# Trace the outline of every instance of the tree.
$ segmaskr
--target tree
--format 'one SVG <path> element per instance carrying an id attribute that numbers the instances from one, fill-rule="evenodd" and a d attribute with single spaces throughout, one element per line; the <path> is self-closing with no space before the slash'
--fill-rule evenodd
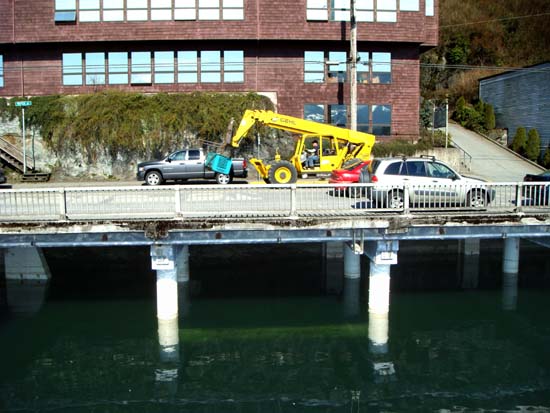
<path id="1" fill-rule="evenodd" d="M 494 113 L 494 109 L 492 105 L 486 103 L 484 106 L 485 129 L 490 130 L 495 129 L 496 125 L 495 115 Z"/>
<path id="2" fill-rule="evenodd" d="M 546 168 L 546 169 L 550 169 L 550 145 L 546 148 L 542 161 L 542 166 Z"/>
<path id="3" fill-rule="evenodd" d="M 536 129 L 530 129 L 528 134 L 526 147 L 525 150 L 525 156 L 529 159 L 536 162 L 540 155 L 540 146 L 541 144 L 540 137 Z"/>
<path id="4" fill-rule="evenodd" d="M 526 129 L 523 127 L 518 127 L 516 131 L 516 133 L 511 144 L 511 149 L 517 153 L 522 155 L 525 153 L 525 149 L 527 144 L 527 138 Z"/>

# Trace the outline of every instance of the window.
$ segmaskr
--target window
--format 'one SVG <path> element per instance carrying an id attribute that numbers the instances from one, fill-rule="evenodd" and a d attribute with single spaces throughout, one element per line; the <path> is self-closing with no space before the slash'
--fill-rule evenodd
<path id="1" fill-rule="evenodd" d="M 108 55 L 108 70 L 109 74 L 108 79 L 109 84 L 128 84 L 128 54 L 125 52 L 109 52 Z"/>
<path id="2" fill-rule="evenodd" d="M 379 22 L 397 22 L 397 15 L 396 11 L 397 9 L 396 0 L 377 0 L 377 5 L 376 20 Z"/>
<path id="3" fill-rule="evenodd" d="M 124 21 L 124 7 L 123 0 L 103 0 L 103 21 Z"/>
<path id="4" fill-rule="evenodd" d="M 391 83 L 391 53 L 386 53 L 376 52 L 372 54 L 372 83 L 388 84 Z"/>
<path id="5" fill-rule="evenodd" d="M 329 52 L 328 57 L 328 82 L 345 82 L 347 78 L 347 64 L 346 66 L 347 58 L 347 52 Z"/>
<path id="6" fill-rule="evenodd" d="M 99 0 L 79 0 L 79 21 L 84 22 L 100 22 L 100 4 Z"/>
<path id="7" fill-rule="evenodd" d="M 400 0 L 400 5 L 399 3 L 400 11 L 419 11 L 420 9 L 419 0 Z"/>
<path id="8" fill-rule="evenodd" d="M 82 73 L 83 69 L 82 62 L 82 57 L 81 53 L 64 53 L 62 56 L 62 63 L 63 85 L 70 86 L 78 85 L 82 85 Z"/>
<path id="9" fill-rule="evenodd" d="M 0 54 L 0 88 L 4 87 L 4 72 L 3 63 L 4 63 L 3 59 L 3 55 Z"/>
<path id="10" fill-rule="evenodd" d="M 172 0 L 151 0 L 151 20 L 155 21 L 166 20 L 172 20 Z"/>
<path id="11" fill-rule="evenodd" d="M 244 20 L 244 7 L 243 0 L 222 0 L 223 2 L 222 16 L 223 20 Z"/>
<path id="12" fill-rule="evenodd" d="M 86 85 L 101 85 L 105 84 L 105 57 L 104 53 L 86 53 L 85 56 L 86 81 Z"/>
<path id="13" fill-rule="evenodd" d="M 151 72 L 151 52 L 131 52 L 131 84 L 150 84 L 152 79 Z"/>
<path id="14" fill-rule="evenodd" d="M 412 176 L 425 176 L 427 175 L 426 171 L 425 162 L 421 161 L 407 161 L 406 163 L 407 175 Z"/>
<path id="15" fill-rule="evenodd" d="M 198 60 L 196 51 L 177 51 L 178 69 L 178 83 L 198 83 Z"/>
<path id="16" fill-rule="evenodd" d="M 376 135 L 388 136 L 391 135 L 391 105 L 372 105 L 372 133 Z"/>
<path id="17" fill-rule="evenodd" d="M 435 15 L 434 6 L 434 0 L 425 0 L 425 15 L 428 16 L 433 16 Z"/>
<path id="18" fill-rule="evenodd" d="M 174 83 L 175 79 L 174 56 L 174 52 L 170 51 L 159 51 L 154 53 L 155 83 L 160 84 L 167 84 Z"/>
<path id="19" fill-rule="evenodd" d="M 127 21 L 144 21 L 148 20 L 148 16 L 147 1 L 149 0 L 127 0 Z"/>
<path id="20" fill-rule="evenodd" d="M 327 4 L 327 0 L 307 0 L 307 7 L 306 16 L 307 20 L 316 21 L 327 21 L 328 17 L 327 13 L 328 11 Z"/>
<path id="21" fill-rule="evenodd" d="M 304 119 L 321 123 L 325 123 L 324 105 L 320 104 L 304 104 Z"/>
<path id="22" fill-rule="evenodd" d="M 347 110 L 346 105 L 333 104 L 328 106 L 329 118 L 329 123 L 333 125 L 342 127 L 346 127 L 347 121 Z"/>
<path id="23" fill-rule="evenodd" d="M 76 22 L 76 0 L 55 0 L 55 6 L 54 21 L 59 23 L 68 22 Z"/>
<path id="24" fill-rule="evenodd" d="M 369 131 L 369 116 L 370 114 L 368 105 L 357 105 L 357 130 L 363 132 L 368 133 Z"/>
<path id="25" fill-rule="evenodd" d="M 199 20 L 220 20 L 220 0 L 198 0 L 199 9 L 198 10 L 198 16 Z"/>
<path id="26" fill-rule="evenodd" d="M 351 12 L 350 11 L 350 0 L 331 0 L 331 21 L 350 21 Z"/>
<path id="27" fill-rule="evenodd" d="M 244 82 L 244 51 L 224 51 L 224 82 L 233 83 L 240 83 Z"/>
<path id="28" fill-rule="evenodd" d="M 400 162 L 394 162 L 389 164 L 386 168 L 384 172 L 385 175 L 400 175 L 400 172 L 403 162 L 399 161 Z"/>
<path id="29" fill-rule="evenodd" d="M 357 83 L 368 83 L 369 79 L 369 52 L 358 52 L 358 61 L 356 66 L 357 76 Z"/>
<path id="30" fill-rule="evenodd" d="M 374 22 L 374 0 L 356 0 L 356 21 L 361 22 Z"/>
<path id="31" fill-rule="evenodd" d="M 196 20 L 196 11 L 195 0 L 175 0 L 174 9 L 174 20 Z"/>
<path id="32" fill-rule="evenodd" d="M 221 83 L 221 55 L 220 51 L 202 51 L 201 54 L 201 82 L 206 83 Z"/>
<path id="33" fill-rule="evenodd" d="M 188 160 L 200 160 L 201 156 L 201 154 L 200 150 L 189 150 L 188 153 Z"/>
<path id="34" fill-rule="evenodd" d="M 306 51 L 304 55 L 304 82 L 309 83 L 320 83 L 324 82 L 324 73 L 325 69 L 324 58 L 324 52 L 320 51 Z"/>

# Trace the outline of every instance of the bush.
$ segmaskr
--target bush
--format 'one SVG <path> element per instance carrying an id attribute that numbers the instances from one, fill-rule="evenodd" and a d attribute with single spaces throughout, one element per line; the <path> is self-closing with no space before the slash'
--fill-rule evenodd
<path id="1" fill-rule="evenodd" d="M 523 127 L 518 127 L 516 131 L 516 133 L 510 146 L 511 149 L 515 152 L 521 155 L 524 155 L 527 144 L 527 138 L 526 129 Z"/>
<path id="2" fill-rule="evenodd" d="M 542 166 L 546 168 L 546 169 L 550 169 L 550 144 L 546 149 L 544 155 L 542 159 Z"/>
<path id="3" fill-rule="evenodd" d="M 537 161 L 540 155 L 540 148 L 541 142 L 540 137 L 536 129 L 530 129 L 528 134 L 525 151 L 525 157 L 532 161 Z"/>
<path id="4" fill-rule="evenodd" d="M 485 104 L 484 112 L 485 122 L 485 127 L 487 130 L 491 130 L 495 129 L 496 125 L 496 121 L 493 106 L 489 104 Z"/>

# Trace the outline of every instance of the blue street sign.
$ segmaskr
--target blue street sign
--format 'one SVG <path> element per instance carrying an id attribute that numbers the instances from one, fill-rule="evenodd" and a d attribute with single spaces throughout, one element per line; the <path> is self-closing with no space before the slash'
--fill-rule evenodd
<path id="1" fill-rule="evenodd" d="M 32 101 L 17 101 L 19 102 L 15 102 L 15 106 L 18 107 L 26 106 L 30 106 L 32 105 Z"/>

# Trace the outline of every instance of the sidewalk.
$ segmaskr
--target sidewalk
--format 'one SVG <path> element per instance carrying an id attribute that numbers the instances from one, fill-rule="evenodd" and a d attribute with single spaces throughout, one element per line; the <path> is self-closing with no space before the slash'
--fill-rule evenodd
<path id="1" fill-rule="evenodd" d="M 495 182 L 521 182 L 526 174 L 538 174 L 544 170 L 544 168 L 535 166 L 529 162 L 514 154 L 499 145 L 476 133 L 468 130 L 454 123 L 449 123 L 449 130 L 453 141 L 472 156 L 472 169 L 470 174 L 476 176 Z"/>

